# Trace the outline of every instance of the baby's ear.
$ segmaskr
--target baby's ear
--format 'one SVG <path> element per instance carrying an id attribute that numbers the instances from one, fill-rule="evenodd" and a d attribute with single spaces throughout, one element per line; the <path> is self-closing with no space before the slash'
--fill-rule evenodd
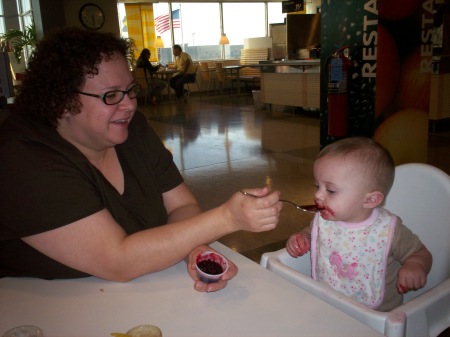
<path id="1" fill-rule="evenodd" d="M 365 209 L 366 208 L 374 208 L 378 206 L 382 203 L 384 199 L 384 195 L 382 192 L 378 191 L 372 191 L 374 192 L 369 192 L 366 196 L 364 204 Z"/>

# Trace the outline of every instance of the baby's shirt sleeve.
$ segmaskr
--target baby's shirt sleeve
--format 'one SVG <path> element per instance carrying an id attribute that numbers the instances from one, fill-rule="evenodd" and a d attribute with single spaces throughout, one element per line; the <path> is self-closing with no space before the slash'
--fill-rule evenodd
<path id="1" fill-rule="evenodd" d="M 409 256 L 417 251 L 422 248 L 423 244 L 417 235 L 413 233 L 410 229 L 405 226 L 400 218 L 398 217 L 393 239 L 391 247 L 391 251 L 393 259 L 403 264 Z"/>

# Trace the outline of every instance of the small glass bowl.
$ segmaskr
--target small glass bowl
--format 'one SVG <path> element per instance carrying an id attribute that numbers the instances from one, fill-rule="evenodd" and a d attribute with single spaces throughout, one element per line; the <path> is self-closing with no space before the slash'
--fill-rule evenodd
<path id="1" fill-rule="evenodd" d="M 30 325 L 22 325 L 24 326 L 19 326 L 11 329 L 6 332 L 1 336 L 3 337 L 44 337 L 44 333 L 43 332 L 39 327 Z"/>
<path id="2" fill-rule="evenodd" d="M 134 327 L 127 331 L 126 335 L 133 337 L 162 337 L 162 332 L 157 326 L 153 325 L 140 325 L 135 327 Z"/>

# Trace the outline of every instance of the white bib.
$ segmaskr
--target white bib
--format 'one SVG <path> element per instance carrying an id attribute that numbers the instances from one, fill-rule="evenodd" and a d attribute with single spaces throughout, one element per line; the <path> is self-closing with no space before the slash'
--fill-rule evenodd
<path id="1" fill-rule="evenodd" d="M 349 223 L 324 220 L 319 213 L 314 217 L 311 233 L 311 245 L 312 277 L 317 281 L 326 283 L 335 290 L 372 308 L 376 308 L 383 302 L 385 286 L 385 276 L 387 268 L 387 259 L 391 244 L 397 217 L 383 208 L 375 208 L 368 219 L 359 223 Z"/>

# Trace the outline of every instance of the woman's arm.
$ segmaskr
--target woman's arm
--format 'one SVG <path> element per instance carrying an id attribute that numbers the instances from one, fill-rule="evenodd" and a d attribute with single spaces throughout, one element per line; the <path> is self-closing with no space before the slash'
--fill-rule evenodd
<path id="1" fill-rule="evenodd" d="M 252 191 L 261 198 L 250 198 L 240 193 L 236 193 L 224 204 L 207 212 L 199 213 L 199 208 L 195 199 L 184 184 L 182 184 L 163 195 L 169 218 L 169 224 L 128 235 L 116 221 L 106 209 L 60 228 L 24 238 L 24 242 L 46 255 L 70 267 L 101 278 L 117 281 L 127 281 L 143 275 L 164 269 L 180 261 L 200 245 L 212 242 L 225 235 L 238 230 L 246 230 L 256 232 L 265 231 L 275 228 L 278 222 L 281 205 L 278 192 L 269 193 L 267 188 Z"/>
<path id="2" fill-rule="evenodd" d="M 183 220 L 201 213 L 200 207 L 194 195 L 190 191 L 184 182 L 175 188 L 163 194 L 164 204 L 168 214 L 168 223 L 172 223 L 181 220 Z"/>

